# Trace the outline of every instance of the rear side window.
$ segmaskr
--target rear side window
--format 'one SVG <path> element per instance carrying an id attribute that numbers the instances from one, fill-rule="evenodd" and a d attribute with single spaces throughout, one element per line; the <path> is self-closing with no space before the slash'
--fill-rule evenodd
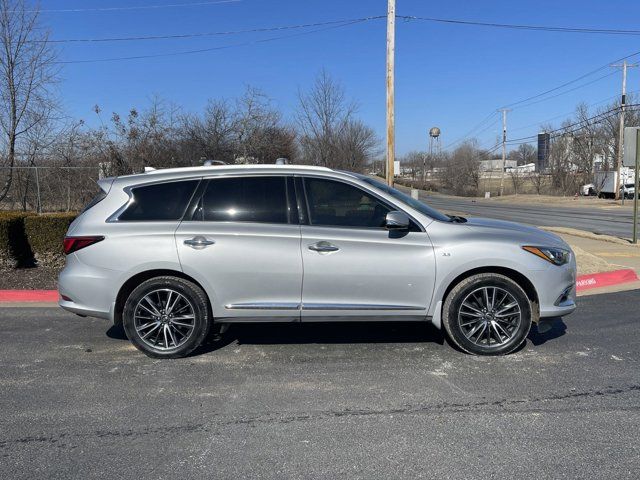
<path id="1" fill-rule="evenodd" d="M 237 178 L 224 178 L 214 179 L 209 181 L 194 219 L 215 222 L 248 222 L 289 224 L 289 211 L 287 197 L 287 184 L 286 177 L 239 177 Z"/>
<path id="2" fill-rule="evenodd" d="M 125 211 L 119 216 L 118 220 L 131 221 L 164 221 L 177 220 L 181 219 L 187 207 L 193 193 L 198 183 L 198 180 L 191 180 L 156 184 L 132 188 L 132 199 Z"/>

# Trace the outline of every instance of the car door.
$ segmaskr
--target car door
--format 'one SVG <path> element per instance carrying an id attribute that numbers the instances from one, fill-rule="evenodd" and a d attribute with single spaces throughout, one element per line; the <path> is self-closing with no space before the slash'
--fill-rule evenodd
<path id="1" fill-rule="evenodd" d="M 202 282 L 212 300 L 214 318 L 230 321 L 268 320 L 273 321 L 298 321 L 300 316 L 302 276 L 302 262 L 300 250 L 300 231 L 292 177 L 277 175 L 237 176 L 222 176 L 204 180 L 189 212 L 176 231 L 176 244 L 183 271 Z"/>
<path id="2" fill-rule="evenodd" d="M 425 230 L 414 221 L 411 229 L 405 232 L 388 231 L 384 226 L 387 213 L 398 208 L 358 185 L 344 180 L 306 176 L 296 184 L 301 185 L 306 205 L 307 220 L 301 227 L 304 274 L 302 294 L 302 321 L 330 320 L 385 319 L 413 320 L 426 318 L 434 283 L 435 267 L 433 248 Z"/>

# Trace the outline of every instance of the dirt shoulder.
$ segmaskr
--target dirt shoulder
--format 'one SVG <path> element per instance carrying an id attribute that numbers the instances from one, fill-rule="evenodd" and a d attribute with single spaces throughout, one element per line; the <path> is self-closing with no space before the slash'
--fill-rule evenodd
<path id="1" fill-rule="evenodd" d="M 59 269 L 43 267 L 35 267 L 31 268 L 24 268 L 12 270 L 0 270 L 0 290 L 57 290 L 57 278 L 59 273 Z"/>

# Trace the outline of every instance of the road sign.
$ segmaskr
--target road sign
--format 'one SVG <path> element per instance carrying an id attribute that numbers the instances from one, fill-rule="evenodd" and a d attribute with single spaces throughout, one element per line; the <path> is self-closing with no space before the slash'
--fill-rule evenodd
<path id="1" fill-rule="evenodd" d="M 624 147 L 623 166 L 631 167 L 635 167 L 636 163 L 636 154 L 637 136 L 640 131 L 640 127 L 625 127 L 624 132 Z"/>

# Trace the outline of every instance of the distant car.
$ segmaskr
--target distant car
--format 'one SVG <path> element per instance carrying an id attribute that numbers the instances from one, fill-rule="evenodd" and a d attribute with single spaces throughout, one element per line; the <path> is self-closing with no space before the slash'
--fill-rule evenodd
<path id="1" fill-rule="evenodd" d="M 622 196 L 623 194 L 626 199 L 632 199 L 634 198 L 635 190 L 635 184 L 633 183 L 628 183 L 621 187 L 621 194 Z"/>
<path id="2" fill-rule="evenodd" d="M 104 318 L 123 325 L 130 342 L 151 357 L 173 358 L 187 355 L 202 343 L 210 330 L 235 322 L 423 321 L 444 329 L 453 343 L 463 350 L 480 355 L 506 354 L 520 347 L 534 322 L 541 318 L 567 315 L 575 310 L 576 261 L 570 247 L 556 235 L 516 223 L 445 215 L 377 180 L 358 174 L 321 168 L 286 165 L 204 167 L 162 170 L 99 181 L 101 192 L 70 226 L 64 242 L 67 263 L 59 278 L 60 306 L 77 314 Z"/>
<path id="3" fill-rule="evenodd" d="M 592 182 L 588 184 L 582 185 L 580 189 L 580 195 L 585 196 L 595 196 L 597 193 L 595 186 Z"/>

